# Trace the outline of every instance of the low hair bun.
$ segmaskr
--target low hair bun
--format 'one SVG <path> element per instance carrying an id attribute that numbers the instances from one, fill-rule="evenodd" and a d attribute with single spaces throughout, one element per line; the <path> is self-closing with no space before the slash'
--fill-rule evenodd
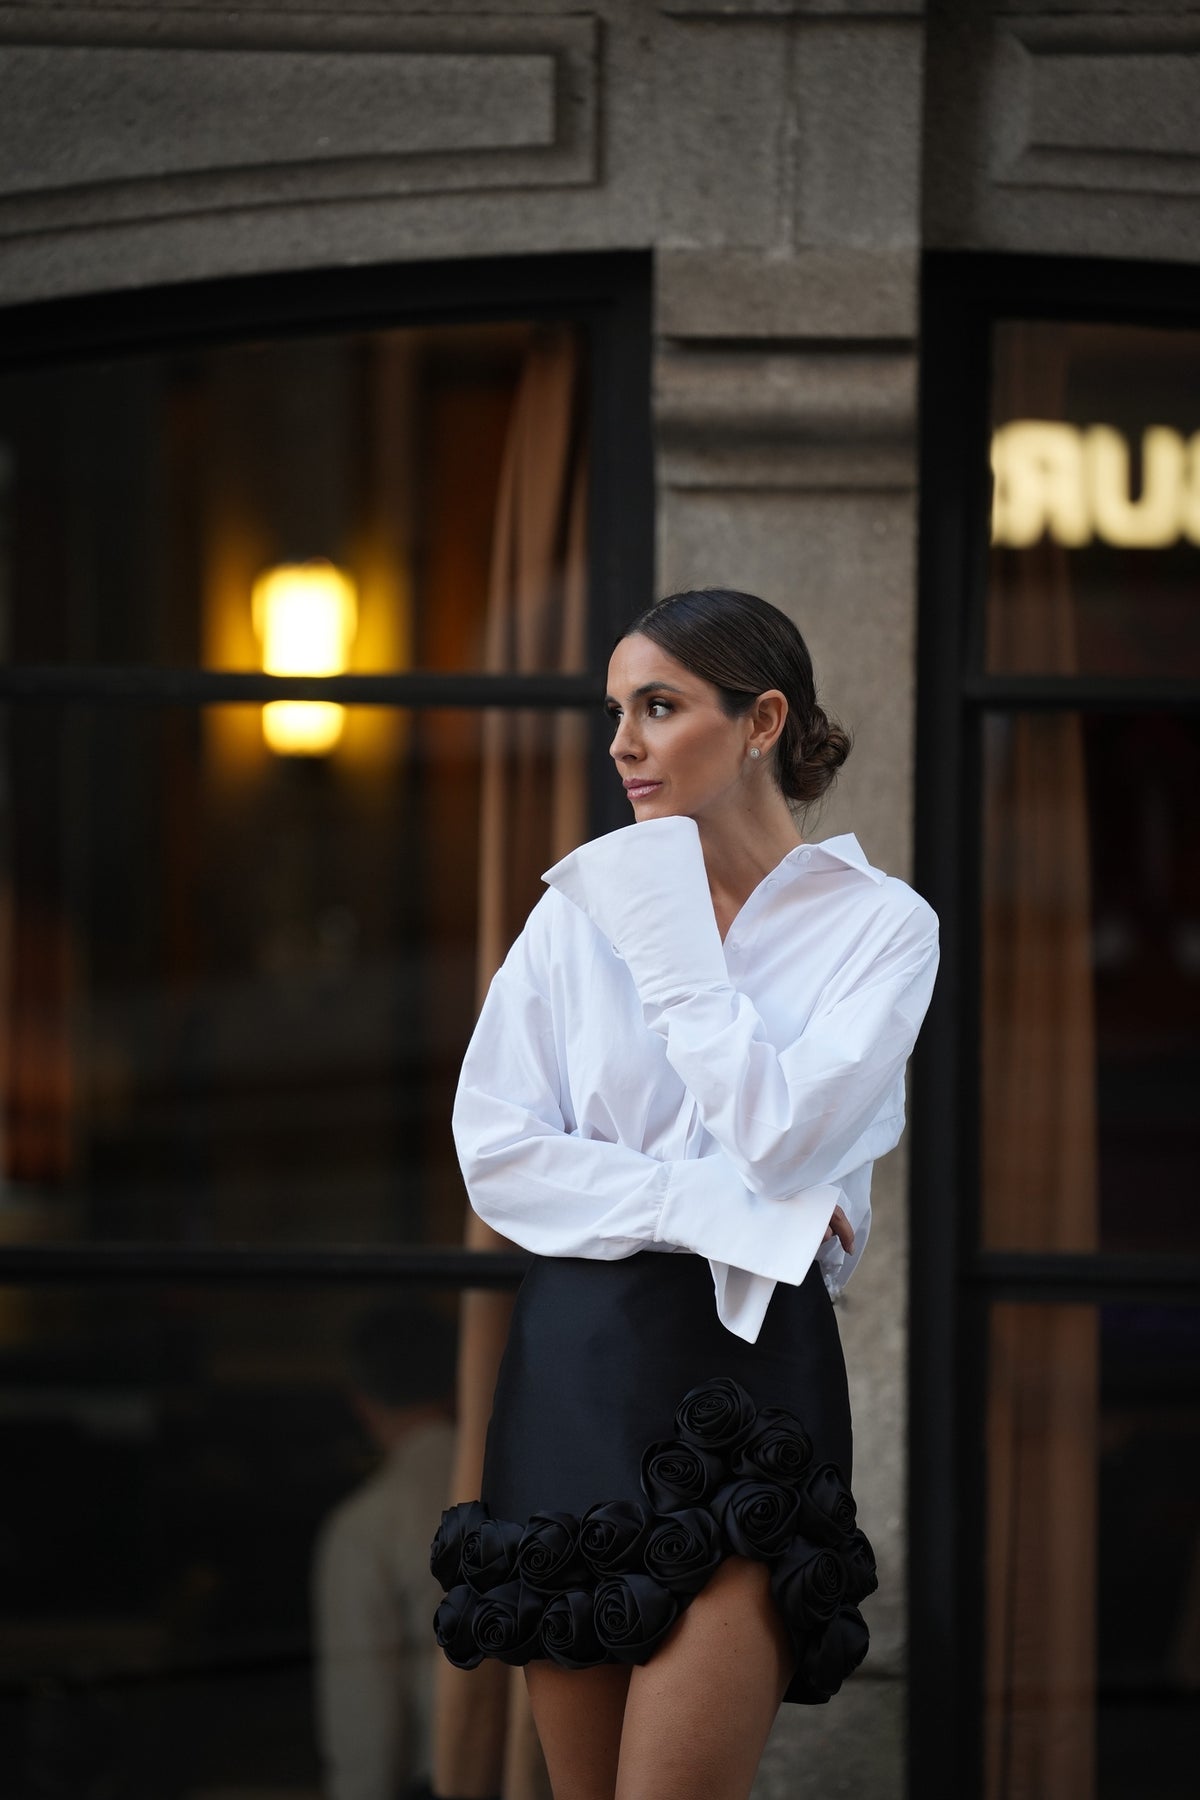
<path id="1" fill-rule="evenodd" d="M 798 804 L 807 805 L 819 800 L 827 793 L 850 752 L 852 745 L 851 735 L 835 721 L 830 720 L 821 706 L 814 701 L 804 730 L 796 732 L 786 747 L 793 752 L 785 764 L 781 757 L 780 778 L 785 796 Z"/>

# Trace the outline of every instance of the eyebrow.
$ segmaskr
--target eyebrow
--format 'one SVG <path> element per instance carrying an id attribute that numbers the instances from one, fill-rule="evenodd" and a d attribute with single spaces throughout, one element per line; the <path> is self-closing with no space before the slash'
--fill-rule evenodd
<path id="1" fill-rule="evenodd" d="M 635 699 L 646 697 L 654 693 L 663 692 L 684 695 L 684 690 L 665 682 L 653 682 L 644 684 L 634 690 L 628 698 Z M 618 703 L 610 693 L 605 696 L 605 705 Z"/>

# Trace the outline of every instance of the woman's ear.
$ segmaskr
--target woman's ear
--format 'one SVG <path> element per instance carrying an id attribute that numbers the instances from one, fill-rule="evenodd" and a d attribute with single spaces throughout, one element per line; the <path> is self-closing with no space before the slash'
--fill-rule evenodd
<path id="1" fill-rule="evenodd" d="M 788 714 L 788 702 L 781 690 L 773 689 L 760 694 L 755 701 L 749 713 L 751 732 L 747 741 L 747 749 L 756 748 L 764 758 L 777 740 L 782 730 Z"/>

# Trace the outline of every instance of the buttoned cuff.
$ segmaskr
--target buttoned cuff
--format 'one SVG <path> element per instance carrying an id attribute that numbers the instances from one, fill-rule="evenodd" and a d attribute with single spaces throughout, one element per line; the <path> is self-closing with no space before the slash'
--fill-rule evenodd
<path id="1" fill-rule="evenodd" d="M 724 1157 L 717 1155 L 669 1165 L 667 1192 L 656 1227 L 656 1239 L 756 1275 L 796 1285 L 802 1282 L 819 1250 L 841 1191 L 830 1184 L 800 1190 L 785 1198 L 770 1198 L 751 1192 L 739 1180 Z"/>

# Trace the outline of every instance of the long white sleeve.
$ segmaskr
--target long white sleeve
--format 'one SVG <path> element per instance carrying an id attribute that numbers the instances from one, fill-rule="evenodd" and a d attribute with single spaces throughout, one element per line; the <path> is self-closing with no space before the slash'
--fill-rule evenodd
<path id="1" fill-rule="evenodd" d="M 674 817 L 631 826 L 584 846 L 547 873 L 546 880 L 582 909 L 624 960 L 641 998 L 645 1023 L 665 1040 L 667 1058 L 695 1101 L 704 1125 L 750 1192 L 773 1199 L 831 1182 L 894 1146 L 903 1124 L 903 1072 L 930 998 L 937 965 L 937 921 L 928 907 L 904 888 L 910 907 L 877 912 L 838 965 L 827 942 L 798 933 L 791 953 L 826 963 L 825 987 L 793 1040 L 781 1048 L 770 1041 L 756 1007 L 733 983 L 716 925 L 697 830 L 692 819 Z"/>
<path id="2" fill-rule="evenodd" d="M 470 1199 L 475 1210 L 500 1233 L 535 1254 L 617 1260 L 653 1245 L 682 1248 L 774 1280 L 801 1281 L 812 1261 L 839 1196 L 836 1187 L 821 1187 L 796 1197 L 786 1217 L 749 1191 L 723 1154 L 664 1161 L 620 1142 L 582 1135 L 569 1127 L 562 1107 L 555 1027 L 548 995 L 535 981 L 528 940 L 521 938 L 492 983 L 463 1064 L 453 1117 L 454 1135 Z"/>

